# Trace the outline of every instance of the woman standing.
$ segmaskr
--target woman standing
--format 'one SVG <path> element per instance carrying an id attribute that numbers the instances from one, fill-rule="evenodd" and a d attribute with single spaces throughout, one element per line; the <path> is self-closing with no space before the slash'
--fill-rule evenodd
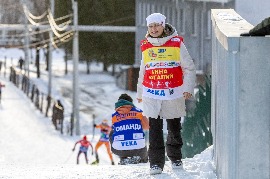
<path id="1" fill-rule="evenodd" d="M 185 107 L 185 99 L 188 99 L 192 97 L 194 89 L 196 72 L 194 63 L 187 50 L 183 42 L 183 38 L 178 35 L 176 30 L 171 24 L 165 24 L 166 17 L 159 13 L 153 13 L 146 18 L 148 30 L 145 39 L 141 41 L 141 45 L 142 57 L 138 82 L 137 87 L 137 99 L 139 103 L 143 101 L 143 114 L 149 118 L 149 150 L 150 174 L 161 174 L 165 163 L 165 149 L 163 135 L 163 119 L 166 119 L 167 123 L 168 134 L 166 144 L 166 148 L 167 154 L 172 164 L 172 168 L 182 168 L 182 155 L 181 150 L 182 146 L 181 129 L 181 117 L 186 116 Z"/>

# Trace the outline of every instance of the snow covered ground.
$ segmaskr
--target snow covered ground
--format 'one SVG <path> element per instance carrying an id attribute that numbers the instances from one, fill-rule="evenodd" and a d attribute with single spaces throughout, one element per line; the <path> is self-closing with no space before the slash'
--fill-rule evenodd
<path id="1" fill-rule="evenodd" d="M 45 117 L 40 111 L 35 108 L 31 101 L 23 92 L 8 81 L 8 70 L 5 78 L 3 74 L 3 65 L 0 74 L 0 81 L 6 85 L 2 91 L 2 101 L 0 105 L 0 178 L 23 178 L 27 179 L 32 178 L 91 178 L 111 178 L 115 179 L 124 178 L 154 178 L 167 179 L 171 178 L 192 179 L 197 179 L 201 178 L 214 179 L 216 178 L 212 157 L 213 151 L 212 146 L 201 153 L 192 158 L 183 159 L 184 167 L 182 170 L 172 170 L 168 161 L 166 164 L 163 173 L 159 175 L 149 176 L 149 163 L 145 164 L 131 165 L 123 166 L 117 165 L 111 166 L 105 147 L 101 147 L 99 151 L 100 159 L 100 166 L 86 165 L 82 155 L 80 159 L 80 165 L 76 165 L 76 157 L 78 149 L 78 144 L 74 153 L 72 150 L 75 142 L 80 139 L 83 135 L 87 135 L 94 147 L 99 137 L 99 132 L 95 130 L 95 134 L 93 137 L 93 114 L 97 115 L 94 122 L 98 123 L 105 118 L 109 119 L 110 115 L 113 111 L 115 103 L 121 93 L 128 93 L 135 99 L 136 92 L 126 91 L 118 88 L 115 84 L 115 79 L 108 74 L 101 72 L 102 65 L 94 62 L 91 67 L 91 75 L 86 75 L 86 66 L 80 65 L 80 73 L 79 82 L 80 86 L 81 136 L 71 136 L 66 133 L 62 135 L 54 129 L 50 118 Z M 69 71 L 68 75 L 64 75 L 63 56 L 61 52 L 54 53 L 53 70 L 53 95 L 59 97 L 63 102 L 65 109 L 65 120 L 68 121 L 72 105 L 72 63 L 69 64 Z M 23 56 L 23 52 L 15 49 L 11 50 L 6 50 L 0 49 L 1 52 L 0 61 L 4 61 L 4 56 L 7 56 L 7 68 L 11 63 L 11 56 L 13 59 L 13 64 L 17 64 L 18 56 Z M 45 91 L 47 90 L 47 75 L 44 71 L 40 80 L 35 80 L 38 85 Z M 95 161 L 94 156 L 89 155 L 91 161 Z M 114 159 L 116 163 L 120 160 L 114 155 Z M 35 78 L 35 74 L 30 73 L 30 76 Z M 141 104 L 137 104 L 135 100 L 135 103 L 139 108 Z"/>

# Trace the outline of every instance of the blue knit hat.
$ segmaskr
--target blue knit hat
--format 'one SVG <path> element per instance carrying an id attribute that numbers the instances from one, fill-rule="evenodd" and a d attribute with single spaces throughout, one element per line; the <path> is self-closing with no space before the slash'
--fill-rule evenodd
<path id="1" fill-rule="evenodd" d="M 134 107 L 136 106 L 131 102 L 123 99 L 121 99 L 119 100 L 115 103 L 115 109 L 116 109 L 122 106 L 126 105 L 130 105 Z"/>

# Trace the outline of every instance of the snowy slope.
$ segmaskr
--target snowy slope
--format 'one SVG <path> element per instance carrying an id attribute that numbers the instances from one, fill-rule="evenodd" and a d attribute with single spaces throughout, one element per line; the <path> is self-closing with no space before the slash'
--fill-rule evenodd
<path id="1" fill-rule="evenodd" d="M 179 178 L 184 179 L 203 178 L 216 179 L 212 158 L 212 147 L 210 147 L 201 154 L 189 159 L 183 159 L 184 166 L 184 170 L 172 170 L 168 161 L 161 175 L 149 176 L 149 163 L 145 164 L 123 166 L 117 165 L 111 166 L 105 147 L 101 147 L 99 151 L 101 161 L 99 166 L 86 165 L 82 155 L 80 159 L 80 165 L 75 165 L 78 145 L 75 152 L 71 151 L 75 142 L 81 138 L 81 136 L 71 136 L 67 134 L 62 135 L 54 129 L 50 118 L 45 117 L 34 106 L 29 99 L 23 92 L 8 81 L 8 76 L 3 77 L 3 68 L 0 74 L 0 79 L 7 87 L 3 88 L 2 99 L 0 106 L 0 178 L 79 178 L 113 178 L 117 179 L 122 178 Z M 95 73 L 88 75 L 80 73 L 80 83 L 83 90 L 80 97 L 81 105 L 80 109 L 84 109 L 81 115 L 81 135 L 85 134 L 92 139 L 92 114 L 97 113 L 96 122 L 108 117 L 113 110 L 114 104 L 120 94 L 126 91 L 135 99 L 135 93 L 118 89 L 115 84 L 113 77 L 103 73 Z M 69 114 L 72 102 L 69 95 L 62 95 L 65 90 L 71 91 L 71 78 L 70 73 L 64 77 L 62 65 L 58 66 L 59 61 L 54 61 L 54 68 L 53 91 L 55 95 L 59 95 L 64 102 L 67 115 Z M 91 141 L 94 147 L 99 137 L 99 132 L 95 130 L 95 135 Z M 46 85 L 46 74 L 41 77 L 42 83 Z M 90 162 L 95 159 L 90 155 Z M 99 69 L 95 63 L 94 70 Z M 117 164 L 118 158 L 114 155 Z M 17 54 L 13 52 L 8 55 Z"/>
<path id="2" fill-rule="evenodd" d="M 86 165 L 81 156 L 81 165 L 75 165 L 76 153 L 71 152 L 71 149 L 78 136 L 73 137 L 60 135 L 58 131 L 55 131 L 49 119 L 44 117 L 38 112 L 27 97 L 11 83 L 5 80 L 6 87 L 3 92 L 4 96 L 2 102 L 0 110 L 0 162 L 0 178 L 116 178 L 154 178 L 148 174 L 149 168 L 149 164 L 121 166 L 116 165 L 114 166 L 108 165 L 109 162 L 103 153 L 103 160 L 100 166 L 94 166 Z M 166 163 L 163 174 L 153 177 L 156 178 L 215 178 L 214 170 L 212 162 L 212 147 L 191 159 L 184 159 L 184 170 L 171 170 L 169 162 Z"/>

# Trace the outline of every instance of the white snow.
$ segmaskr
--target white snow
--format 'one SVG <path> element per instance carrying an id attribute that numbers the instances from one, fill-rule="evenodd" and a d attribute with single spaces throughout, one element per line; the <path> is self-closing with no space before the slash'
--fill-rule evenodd
<path id="1" fill-rule="evenodd" d="M 106 117 L 108 120 L 113 111 L 115 103 L 121 93 L 127 93 L 132 96 L 137 106 L 141 108 L 141 104 L 137 104 L 135 99 L 136 93 L 119 89 L 115 84 L 115 78 L 106 73 L 101 72 L 102 65 L 98 63 L 92 63 L 91 68 L 91 74 L 87 76 L 85 65 L 80 64 L 80 75 L 79 79 L 80 89 L 80 110 L 81 136 L 71 136 L 64 129 L 64 136 L 55 130 L 51 122 L 51 118 L 46 116 L 37 109 L 28 97 L 9 80 L 9 67 L 13 57 L 13 64 L 17 65 L 18 58 L 24 54 L 18 49 L 1 49 L 0 61 L 4 61 L 4 56 L 7 56 L 7 64 L 6 77 L 4 77 L 4 72 L 3 65 L 0 74 L 0 81 L 6 85 L 2 90 L 2 101 L 0 105 L 0 178 L 23 178 L 27 179 L 38 178 L 79 178 L 89 178 L 93 179 L 98 178 L 111 178 L 115 179 L 126 178 L 150 178 L 167 179 L 171 178 L 192 179 L 197 179 L 201 178 L 216 179 L 215 168 L 213 162 L 213 148 L 211 146 L 201 153 L 191 158 L 183 159 L 183 169 L 172 170 L 170 166 L 170 162 L 166 161 L 163 173 L 159 175 L 149 176 L 149 163 L 133 165 L 110 165 L 109 157 L 104 146 L 99 149 L 100 161 L 100 165 L 86 165 L 83 154 L 81 156 L 79 165 L 76 164 L 76 156 L 78 151 L 79 145 L 77 145 L 75 152 L 71 152 L 75 142 L 80 139 L 85 134 L 92 143 L 94 147 L 99 138 L 99 131 L 96 130 L 93 138 L 93 114 L 96 115 L 95 122 L 97 123 Z M 54 53 L 53 70 L 53 88 L 52 93 L 54 97 L 60 98 L 64 105 L 65 109 L 65 125 L 67 128 L 72 106 L 72 62 L 69 62 L 69 71 L 68 75 L 64 75 L 64 66 L 63 53 L 60 51 Z M 31 72 L 30 76 L 45 94 L 47 90 L 47 72 L 44 71 L 44 59 L 42 62 L 42 74 L 41 79 L 37 80 L 35 74 Z M 96 160 L 89 151 L 89 156 L 90 162 Z M 117 164 L 119 159 L 114 155 L 114 159 Z"/>

